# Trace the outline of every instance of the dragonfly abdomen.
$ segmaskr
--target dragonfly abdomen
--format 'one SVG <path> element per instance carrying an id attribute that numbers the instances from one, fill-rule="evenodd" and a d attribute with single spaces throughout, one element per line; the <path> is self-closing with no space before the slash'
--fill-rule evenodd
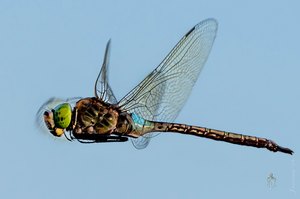
<path id="1" fill-rule="evenodd" d="M 184 134 L 192 135 L 196 136 L 203 137 L 219 141 L 223 141 L 228 142 L 234 144 L 249 146 L 260 148 L 266 148 L 271 151 L 276 152 L 278 151 L 290 154 L 294 153 L 293 152 L 293 151 L 287 148 L 282 147 L 277 144 L 271 140 L 269 140 L 265 138 L 261 138 L 253 136 L 246 135 L 211 129 L 203 127 L 194 126 L 182 124 L 173 123 L 169 123 L 155 122 L 154 129 L 154 131 L 161 132 L 174 132 Z"/>

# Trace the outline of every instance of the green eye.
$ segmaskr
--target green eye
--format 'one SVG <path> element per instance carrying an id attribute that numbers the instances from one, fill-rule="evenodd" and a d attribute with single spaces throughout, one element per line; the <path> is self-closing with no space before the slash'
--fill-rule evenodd
<path id="1" fill-rule="evenodd" d="M 71 123 L 72 109 L 69 103 L 64 103 L 57 106 L 53 109 L 54 117 L 54 122 L 56 127 L 59 128 L 66 129 L 70 124 Z"/>

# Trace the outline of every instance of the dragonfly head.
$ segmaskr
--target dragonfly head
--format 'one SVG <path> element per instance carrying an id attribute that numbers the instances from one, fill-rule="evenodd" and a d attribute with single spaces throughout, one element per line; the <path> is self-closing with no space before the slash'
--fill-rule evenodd
<path id="1" fill-rule="evenodd" d="M 46 110 L 43 115 L 44 117 L 44 121 L 47 127 L 53 135 L 59 137 L 63 135 L 66 128 L 68 128 L 71 122 L 72 116 L 72 109 L 70 104 L 68 103 L 63 103 L 56 106 L 56 107 L 51 110 Z"/>

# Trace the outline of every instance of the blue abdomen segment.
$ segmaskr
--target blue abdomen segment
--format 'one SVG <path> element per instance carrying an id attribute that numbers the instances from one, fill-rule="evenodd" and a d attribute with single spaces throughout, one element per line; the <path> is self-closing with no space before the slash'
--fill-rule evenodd
<path id="1" fill-rule="evenodd" d="M 131 116 L 134 122 L 135 123 L 142 126 L 145 124 L 145 119 L 144 119 L 138 115 L 134 113 L 133 112 Z"/>
<path id="2" fill-rule="evenodd" d="M 141 117 L 137 114 L 136 113 L 132 113 L 131 116 L 132 119 L 134 124 L 133 123 L 133 128 L 136 133 L 139 133 L 141 135 L 145 134 L 145 133 L 153 131 L 154 127 L 154 123 L 145 119 Z"/>

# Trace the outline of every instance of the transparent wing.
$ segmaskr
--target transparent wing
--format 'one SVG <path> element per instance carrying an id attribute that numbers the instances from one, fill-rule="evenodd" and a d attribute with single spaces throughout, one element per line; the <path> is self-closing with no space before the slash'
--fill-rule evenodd
<path id="1" fill-rule="evenodd" d="M 193 86 L 198 78 L 199 74 L 205 63 L 211 50 L 217 31 L 217 21 L 213 19 L 206 19 L 195 26 L 189 31 L 183 37 L 155 70 L 149 74 L 146 78 L 131 91 L 119 102 L 119 106 L 125 111 L 134 112 L 140 116 L 148 120 L 172 122 L 178 115 L 191 92 Z M 143 137 L 132 141 L 136 148 L 145 148 L 149 142 L 149 137 Z"/>
<path id="2" fill-rule="evenodd" d="M 116 104 L 117 102 L 116 98 L 108 82 L 108 67 L 109 63 L 110 47 L 111 40 L 109 40 L 106 46 L 106 48 L 103 62 L 102 67 L 98 76 L 95 83 L 95 87 L 94 89 L 95 95 L 96 97 L 101 99 L 106 102 L 108 102 L 112 104 Z"/>

